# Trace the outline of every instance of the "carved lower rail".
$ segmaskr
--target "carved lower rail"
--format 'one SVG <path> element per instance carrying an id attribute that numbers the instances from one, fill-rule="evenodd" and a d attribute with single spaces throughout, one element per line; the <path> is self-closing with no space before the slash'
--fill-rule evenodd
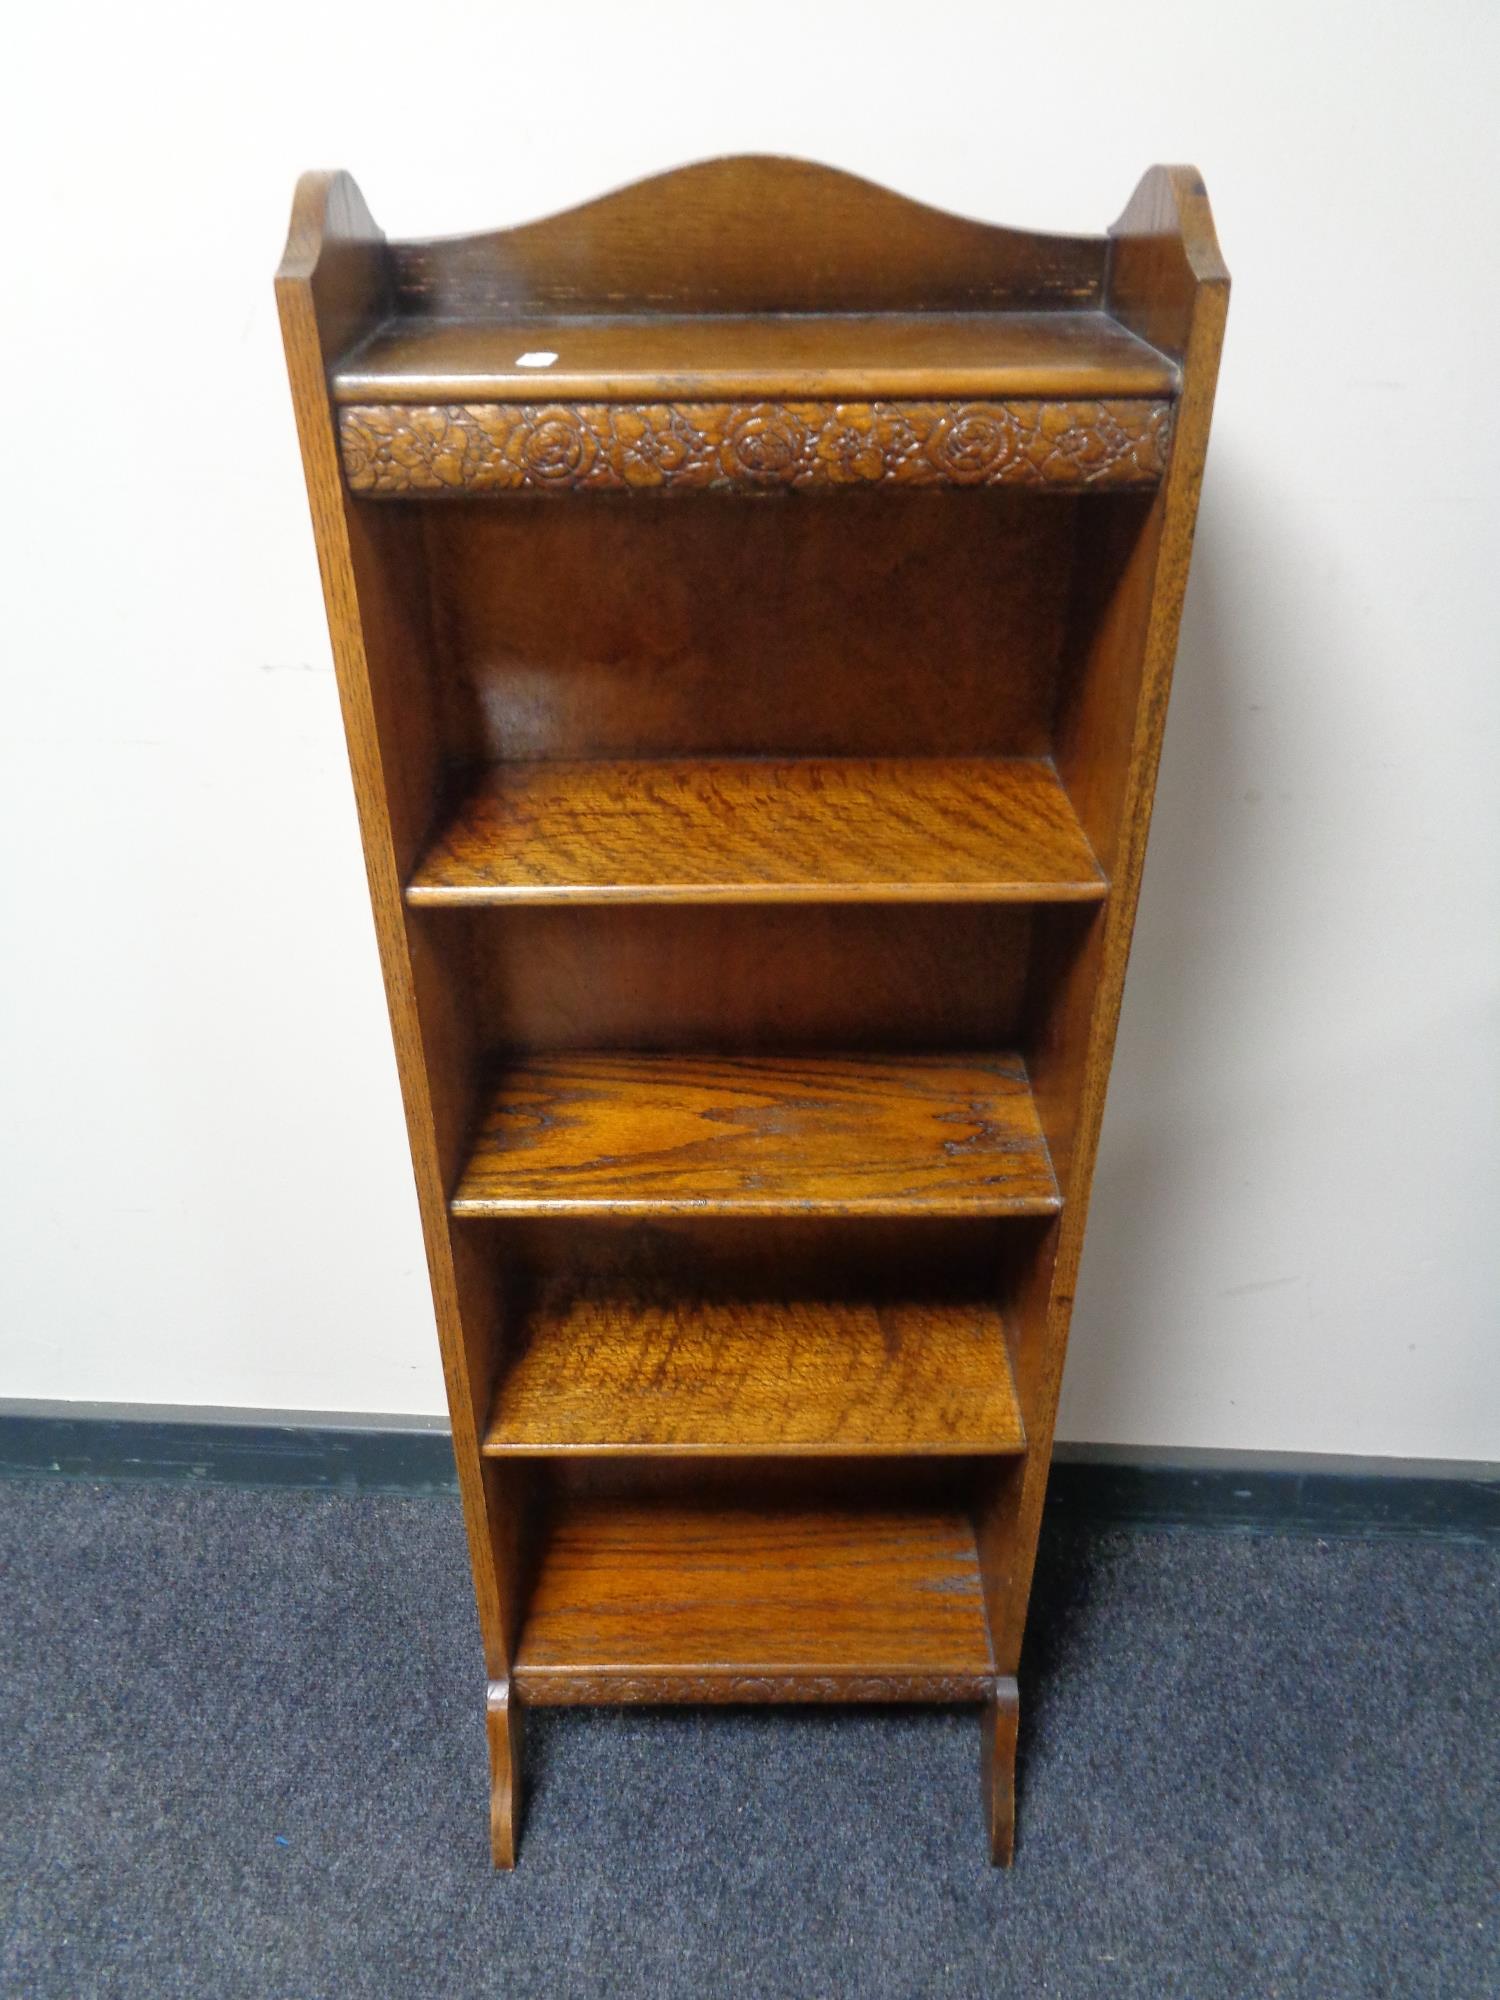
<path id="1" fill-rule="evenodd" d="M 990 1697 L 994 1677 L 987 1673 L 932 1674 L 926 1673 L 841 1674 L 784 1672 L 750 1675 L 739 1671 L 646 1672 L 600 1668 L 584 1670 L 530 1670 L 519 1664 L 513 1680 L 517 1692 L 532 1706 L 577 1706 L 708 1704 L 779 1704 L 838 1702 L 900 1703 L 983 1702 Z"/>

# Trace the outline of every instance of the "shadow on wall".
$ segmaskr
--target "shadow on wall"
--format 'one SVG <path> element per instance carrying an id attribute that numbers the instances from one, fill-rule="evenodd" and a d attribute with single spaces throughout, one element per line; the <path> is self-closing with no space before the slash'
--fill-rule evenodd
<path id="1" fill-rule="evenodd" d="M 1226 955 L 1243 947 L 1230 934 L 1233 910 L 1261 904 L 1263 889 L 1253 878 L 1270 864 L 1246 833 L 1245 805 L 1256 802 L 1249 726 L 1266 690 L 1257 686 L 1254 649 L 1244 643 L 1247 579 L 1243 507 L 1225 466 L 1217 463 L 1204 491 L 1118 1049 L 1096 1174 L 1060 1430 L 1061 1437 L 1146 1443 L 1185 1442 L 1158 1400 L 1163 1386 L 1182 1390 L 1163 1309 L 1182 1281 L 1185 1200 L 1210 1175 L 1211 1129 L 1226 1037 L 1235 1032 L 1217 1005 Z"/>
<path id="2" fill-rule="evenodd" d="M 1276 485 L 1248 438 L 1241 456 L 1216 444 L 1204 491 L 1139 916 L 1099 1157 L 1059 1426 L 1065 1440 L 1486 1458 L 1494 1400 L 1495 1076 L 1493 928 L 1475 927 L 1492 851 L 1481 833 L 1495 797 L 1467 684 L 1466 627 L 1451 610 L 1456 510 L 1413 513 L 1401 564 L 1387 563 L 1317 484 Z"/>

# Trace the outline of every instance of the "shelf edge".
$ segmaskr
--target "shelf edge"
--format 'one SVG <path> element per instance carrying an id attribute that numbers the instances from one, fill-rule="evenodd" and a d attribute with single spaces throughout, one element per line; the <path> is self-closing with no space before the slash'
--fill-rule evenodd
<path id="1" fill-rule="evenodd" d="M 414 908 L 533 907 L 541 905 L 593 906 L 714 905 L 764 906 L 869 903 L 1052 905 L 1104 902 L 1110 887 L 1101 872 L 1097 879 L 1058 883 L 935 884 L 870 882 L 838 885 L 683 885 L 679 886 L 565 885 L 452 886 L 411 882 L 404 893 L 408 905 Z"/>
<path id="2" fill-rule="evenodd" d="M 996 1674 L 993 1668 L 946 1672 L 884 1668 L 838 1670 L 780 1667 L 762 1672 L 733 1666 L 637 1669 L 612 1666 L 545 1667 L 527 1664 L 523 1639 L 511 1682 L 524 1702 L 532 1706 L 672 1705 L 676 1704 L 977 1703 L 987 1700 Z"/>
<path id="3" fill-rule="evenodd" d="M 992 1199 L 932 1200 L 921 1197 L 881 1197 L 866 1201 L 831 1201 L 815 1198 L 782 1198 L 767 1202 L 738 1199 L 619 1197 L 599 1199 L 558 1197 L 453 1197 L 448 1212 L 457 1219 L 520 1218 L 532 1216 L 698 1216 L 793 1217 L 806 1216 L 891 1218 L 927 1216 L 937 1220 L 979 1219 L 1012 1216 L 1048 1217 L 1062 1212 L 1062 1194 Z"/>

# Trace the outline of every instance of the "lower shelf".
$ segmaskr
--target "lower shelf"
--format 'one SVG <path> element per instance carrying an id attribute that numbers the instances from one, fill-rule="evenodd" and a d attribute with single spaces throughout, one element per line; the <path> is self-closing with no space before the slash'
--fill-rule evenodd
<path id="1" fill-rule="evenodd" d="M 537 1706 L 660 1703 L 983 1700 L 994 1674 L 972 1526 L 957 1509 L 871 1506 L 815 1507 L 590 1498 L 561 1501 L 552 1515 L 512 1677 L 521 1699 Z"/>

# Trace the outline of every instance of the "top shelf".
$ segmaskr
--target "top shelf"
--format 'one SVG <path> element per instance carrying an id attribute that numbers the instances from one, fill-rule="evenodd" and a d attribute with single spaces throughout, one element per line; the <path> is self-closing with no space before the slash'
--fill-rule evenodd
<path id="1" fill-rule="evenodd" d="M 454 404 L 495 402 L 906 397 L 1158 399 L 1175 395 L 1178 371 L 1169 359 L 1101 311 L 724 315 L 642 314 L 505 318 L 493 320 L 430 319 L 408 314 L 388 319 L 332 369 L 332 392 L 338 404 Z"/>

